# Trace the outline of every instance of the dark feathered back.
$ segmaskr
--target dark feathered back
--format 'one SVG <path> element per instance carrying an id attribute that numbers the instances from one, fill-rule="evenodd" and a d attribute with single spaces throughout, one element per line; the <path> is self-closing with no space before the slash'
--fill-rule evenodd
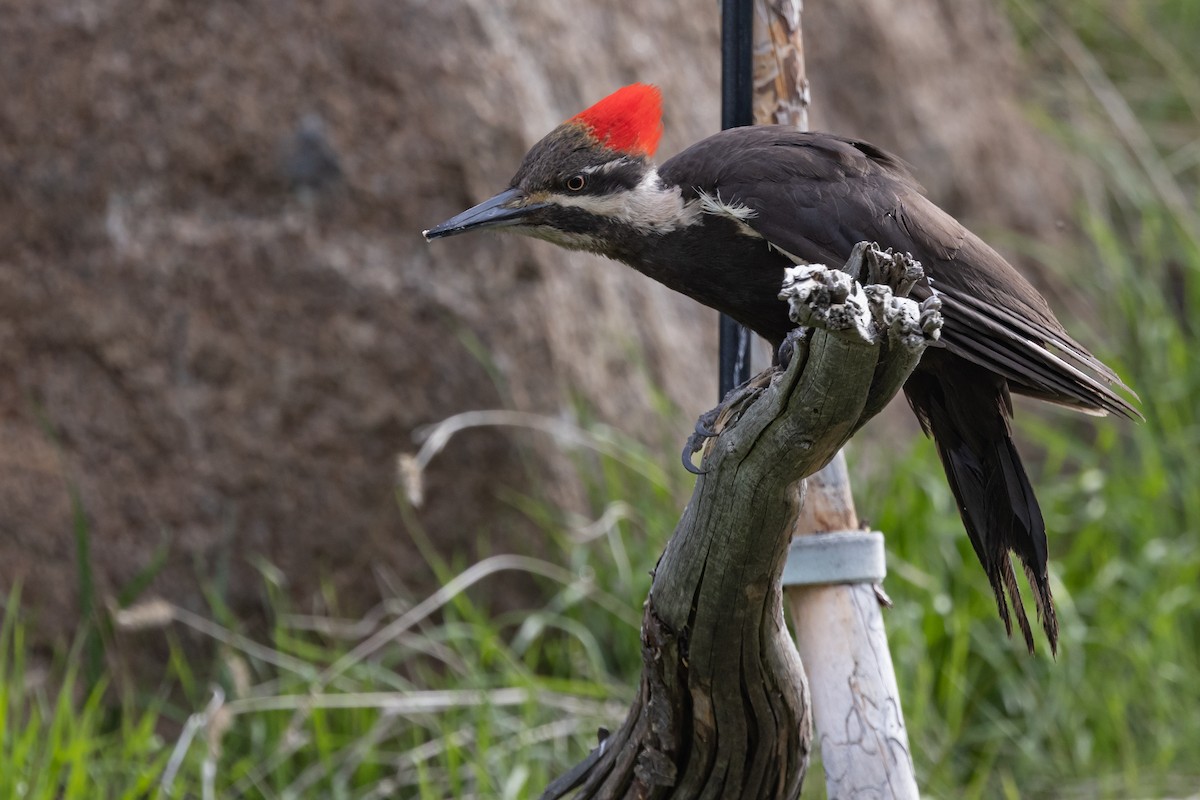
<path id="1" fill-rule="evenodd" d="M 912 293 L 919 300 L 936 293 L 943 301 L 942 349 L 928 351 L 904 390 L 925 431 L 934 438 L 969 537 L 995 593 L 1001 617 L 1011 634 L 1013 615 L 1029 648 L 1034 648 L 1031 629 L 1023 609 L 1009 552 L 1017 554 L 1029 579 L 1043 627 L 1053 650 L 1057 642 L 1057 626 L 1048 582 L 1046 533 L 1042 514 L 1011 437 L 1009 390 L 1087 411 L 1138 418 L 1138 411 L 1112 387 L 1126 389 L 1113 372 L 1067 334 L 1037 290 L 994 250 L 926 198 L 905 163 L 873 145 L 822 133 L 801 132 L 781 125 L 726 130 L 695 145 L 663 164 L 659 174 L 695 197 L 702 192 L 748 210 L 744 222 L 779 251 L 807 262 L 841 265 L 859 241 L 872 241 L 913 255 L 924 267 L 926 278 Z M 755 330 L 777 344 L 787 330 L 778 317 L 762 316 Z M 713 269 L 738 270 L 738 265 L 713 263 Z M 781 270 L 788 260 L 781 254 L 771 268 Z M 703 301 L 721 308 L 720 296 Z"/>

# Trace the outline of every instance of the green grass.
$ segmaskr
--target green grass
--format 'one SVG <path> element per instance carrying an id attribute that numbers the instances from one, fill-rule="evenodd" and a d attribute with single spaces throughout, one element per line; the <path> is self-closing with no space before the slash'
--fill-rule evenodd
<path id="1" fill-rule="evenodd" d="M 1200 784 L 1200 542 L 1200 330 L 1193 317 L 1200 308 L 1200 227 L 1193 209 L 1200 163 L 1190 157 L 1200 133 L 1195 79 L 1200 62 L 1191 43 L 1200 26 L 1195 3 L 1163 2 L 1132 4 L 1097 0 L 1068 4 L 1070 19 L 1058 16 L 1061 5 L 1018 0 L 1014 17 L 1048 79 L 1045 102 L 1065 112 L 1049 130 L 1106 170 L 1104 181 L 1090 183 L 1079 204 L 1086 244 L 1082 249 L 1054 254 L 1050 264 L 1094 312 L 1072 326 L 1141 393 L 1145 424 L 1083 419 L 1064 411 L 1021 408 L 1018 432 L 1028 453 L 1041 453 L 1033 474 L 1051 531 L 1051 572 L 1063 630 L 1061 656 L 1030 658 L 997 636 L 990 597 L 981 581 L 971 579 L 975 559 L 960 534 L 930 448 L 918 442 L 897 469 L 867 488 L 880 527 L 890 534 L 892 641 L 920 771 L 928 791 L 943 796 L 1143 797 L 1194 791 Z M 923 493 L 905 486 L 914 472 L 922 476 Z"/>
<path id="2" fill-rule="evenodd" d="M 687 475 L 602 425 L 577 428 L 546 418 L 542 423 L 579 445 L 575 457 L 598 507 L 596 519 L 577 519 L 535 498 L 510 493 L 508 500 L 544 529 L 555 547 L 554 561 L 501 554 L 467 566 L 439 559 L 406 498 L 399 498 L 409 532 L 443 585 L 430 597 L 396 597 L 356 620 L 339 618 L 333 598 L 320 615 L 291 613 L 272 567 L 260 570 L 273 615 L 267 636 L 251 638 L 236 630 L 220 602 L 205 616 L 154 599 L 117 612 L 104 622 L 128 636 L 161 637 L 171 650 L 163 681 L 154 688 L 88 689 L 78 676 L 79 650 L 95 638 L 81 633 L 79 647 L 34 681 L 26 667 L 25 628 L 15 595 L 7 602 L 0 635 L 0 797 L 61 798 L 136 797 L 523 798 L 535 794 L 588 750 L 601 726 L 613 726 L 623 717 L 638 671 L 640 610 L 661 531 L 673 528 Z M 535 583 L 544 599 L 537 607 L 495 616 L 483 602 L 500 581 Z M 180 643 L 183 629 L 211 640 L 219 657 L 198 667 Z M 116 709 L 104 704 L 115 696 L 122 702 Z"/>
<path id="3" fill-rule="evenodd" d="M 891 609 L 886 618 L 920 780 L 927 797 L 1152 797 L 1193 793 L 1200 782 L 1200 328 L 1200 230 L 1193 207 L 1200 179 L 1200 53 L 1190 44 L 1200 32 L 1200 6 L 1187 0 L 1141 3 L 1083 0 L 1062 13 L 1054 3 L 1011 0 L 1013 19 L 1044 83 L 1052 133 L 1105 171 L 1079 198 L 1084 246 L 1045 258 L 1090 312 L 1069 325 L 1141 393 L 1147 422 L 1137 425 L 1021 405 L 1018 430 L 1051 532 L 1051 577 L 1063 633 L 1057 661 L 1006 639 L 929 442 L 873 448 L 868 437 L 851 447 L 860 512 L 888 535 Z M 95 634 L 43 669 L 30 667 L 16 594 L 9 598 L 0 632 L 0 798 L 224 797 L 528 798 L 587 751 L 599 726 L 618 725 L 640 669 L 637 627 L 649 573 L 687 495 L 691 480 L 676 467 L 676 445 L 690 421 L 667 417 L 663 442 L 647 449 L 596 423 L 568 431 L 550 421 L 586 486 L 590 513 L 582 520 L 532 495 L 505 496 L 551 542 L 545 561 L 497 556 L 474 565 L 439 559 L 404 499 L 407 527 L 445 587 L 430 597 L 397 597 L 362 618 L 340 619 L 332 597 L 320 616 L 292 613 L 267 566 L 262 570 L 274 617 L 265 636 L 245 637 L 219 605 L 206 617 L 153 602 L 112 619 L 117 628 L 149 627 L 137 635 L 162 638 L 172 653 L 160 686 L 118 688 L 88 672 Z M 494 616 L 483 602 L 500 580 L 536 585 L 545 599 L 536 607 Z M 177 643 L 183 628 L 210 638 L 219 657 L 198 666 Z"/>
<path id="4" fill-rule="evenodd" d="M 23 628 L 16 615 L 17 591 L 9 596 L 0 631 L 0 797 L 39 800 L 82 798 L 132 798 L 148 796 L 164 764 L 164 743 L 154 730 L 159 709 L 152 699 L 139 709 L 128 705 L 116 710 L 109 706 L 103 682 L 85 690 L 79 677 L 80 648 L 75 649 L 49 671 L 28 668 Z"/>

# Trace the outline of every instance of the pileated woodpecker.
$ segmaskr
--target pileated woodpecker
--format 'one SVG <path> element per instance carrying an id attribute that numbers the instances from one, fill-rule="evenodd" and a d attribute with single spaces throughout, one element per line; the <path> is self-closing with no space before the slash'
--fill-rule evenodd
<path id="1" fill-rule="evenodd" d="M 926 277 L 911 293 L 917 301 L 938 294 L 944 318 L 940 347 L 929 349 L 903 389 L 925 432 L 933 437 L 970 540 L 986 572 L 1007 632 L 1013 633 L 1009 605 L 1031 652 L 1034 646 L 1009 554 L 1014 552 L 1024 566 L 1051 649 L 1057 650 L 1057 625 L 1047 574 L 1047 545 L 1043 517 L 1011 437 L 1011 391 L 1101 415 L 1141 416 L 1110 384 L 1128 390 L 1119 377 L 1067 334 L 1037 290 L 995 251 L 931 201 L 898 158 L 866 142 L 779 125 L 729 129 L 698 142 L 657 167 L 650 161 L 662 132 L 660 92 L 654 87 L 635 83 L 616 92 L 558 126 L 526 154 L 507 190 L 423 233 L 428 240 L 486 228 L 501 228 L 617 259 L 660 282 L 734 318 L 778 348 L 793 325 L 778 297 L 785 267 L 804 262 L 841 265 L 859 241 L 872 241 L 910 254 L 923 264 Z"/>

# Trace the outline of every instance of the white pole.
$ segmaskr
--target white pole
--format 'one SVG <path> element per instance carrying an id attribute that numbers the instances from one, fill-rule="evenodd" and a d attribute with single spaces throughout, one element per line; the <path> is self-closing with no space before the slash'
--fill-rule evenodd
<path id="1" fill-rule="evenodd" d="M 881 599 L 871 582 L 788 586 L 787 598 L 796 635 L 797 647 L 808 678 L 813 716 L 826 780 L 827 796 L 832 800 L 869 797 L 880 800 L 916 800 L 919 796 L 896 680 L 881 613 Z M 828 531 L 854 532 L 858 525 L 843 454 L 839 454 L 824 470 L 809 478 L 803 509 L 794 530 L 797 539 Z"/>

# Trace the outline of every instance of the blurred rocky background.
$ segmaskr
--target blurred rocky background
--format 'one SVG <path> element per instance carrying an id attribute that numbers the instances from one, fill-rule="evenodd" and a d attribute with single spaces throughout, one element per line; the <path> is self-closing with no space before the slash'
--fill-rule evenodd
<path id="1" fill-rule="evenodd" d="M 716 2 L 588 0 L 326 0 L 308 3 L 4 0 L 0 2 L 0 549 L 0 591 L 20 582 L 41 643 L 68 640 L 85 605 L 139 592 L 203 610 L 214 592 L 240 615 L 252 616 L 263 598 L 255 570 L 274 564 L 301 604 L 327 583 L 349 609 L 372 603 L 391 581 L 427 589 L 435 580 L 409 539 L 395 496 L 397 454 L 413 449 L 412 431 L 464 410 L 502 407 L 567 416 L 582 410 L 654 445 L 681 442 L 687 425 L 663 432 L 659 389 L 686 419 L 715 400 L 715 316 L 620 266 L 535 243 L 489 235 L 425 245 L 419 231 L 503 188 L 525 148 L 558 122 L 628 81 L 656 82 L 666 97 L 665 157 L 719 127 L 718 8 Z M 983 231 L 1013 229 L 1049 238 L 1070 215 L 1070 181 L 1063 156 L 1034 131 L 1021 108 L 1027 85 L 1009 23 L 990 0 L 845 1 L 805 5 L 813 126 L 866 138 L 909 159 L 935 200 Z M 567 506 L 579 488 L 558 477 L 554 455 L 525 460 L 514 447 L 519 434 L 475 431 L 456 438 L 430 471 L 420 523 L 444 552 L 536 551 L 518 514 L 496 494 L 534 482 Z"/>

